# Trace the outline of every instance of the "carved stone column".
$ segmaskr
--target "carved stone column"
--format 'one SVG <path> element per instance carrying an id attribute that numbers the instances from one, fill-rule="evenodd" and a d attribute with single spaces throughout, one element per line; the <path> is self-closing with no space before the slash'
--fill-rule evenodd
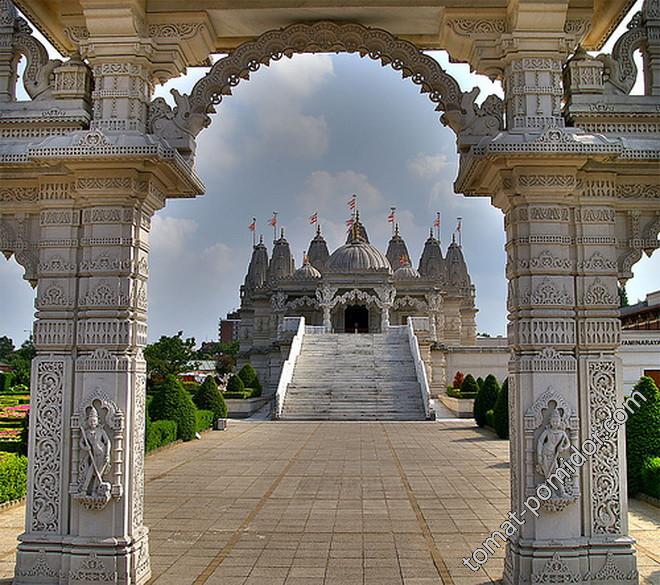
<path id="1" fill-rule="evenodd" d="M 40 211 L 39 263 L 34 337 L 37 354 L 33 364 L 28 496 L 25 533 L 19 539 L 15 584 L 51 584 L 101 582 L 140 585 L 150 577 L 147 531 L 143 524 L 144 432 L 146 379 L 142 348 L 146 343 L 147 277 L 148 238 L 151 214 L 162 202 L 149 195 L 148 183 L 135 176 L 107 172 L 109 176 L 78 174 L 74 182 L 60 184 L 66 198 Z"/>
<path id="2" fill-rule="evenodd" d="M 605 431 L 605 424 L 622 400 L 615 353 L 619 337 L 613 208 L 573 197 L 578 183 L 574 170 L 525 168 L 514 169 L 506 213 L 509 328 L 509 341 L 512 352 L 509 378 L 512 510 L 524 523 L 510 540 L 505 567 L 506 584 L 566 582 L 602 583 L 636 582 L 635 558 L 631 539 L 627 537 L 623 433 Z M 547 484 L 556 468 L 569 461 L 566 474 L 548 490 L 538 487 Z M 569 459 L 576 450 L 581 452 L 586 439 L 595 440 L 599 448 L 582 458 Z"/>

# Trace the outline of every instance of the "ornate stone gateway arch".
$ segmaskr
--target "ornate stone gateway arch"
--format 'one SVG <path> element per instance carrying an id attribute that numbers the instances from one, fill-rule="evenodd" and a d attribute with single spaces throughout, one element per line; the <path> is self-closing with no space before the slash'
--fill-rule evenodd
<path id="1" fill-rule="evenodd" d="M 145 378 L 142 348 L 146 342 L 149 218 L 172 197 L 194 197 L 204 190 L 193 169 L 196 136 L 208 123 L 213 108 L 241 80 L 272 60 L 301 52 L 348 51 L 375 59 L 402 72 L 428 94 L 457 136 L 460 164 L 455 191 L 474 196 L 488 196 L 505 214 L 509 308 L 512 511 L 522 516 L 522 500 L 533 495 L 556 464 L 552 452 L 540 448 L 551 436 L 576 447 L 591 437 L 600 447 L 521 528 L 508 547 L 504 578 L 508 584 L 533 583 L 619 584 L 637 582 L 633 543 L 628 536 L 623 433 L 609 423 L 623 399 L 615 350 L 619 343 L 617 283 L 630 277 L 632 264 L 658 247 L 660 224 L 660 7 L 657 0 L 648 0 L 612 53 L 594 58 L 578 48 L 597 50 L 625 13 L 625 0 L 603 4 L 518 2 L 429 7 L 426 2 L 352 3 L 350 7 L 312 1 L 302 11 L 284 2 L 198 2 L 177 12 L 171 2 L 73 0 L 65 4 L 46 0 L 18 1 L 19 6 L 68 59 L 52 62 L 9 0 L 0 0 L 0 249 L 25 267 L 25 278 L 37 287 L 29 484 L 26 525 L 19 547 L 15 584 L 145 584 L 150 574 L 147 528 L 143 526 L 143 461 Z M 420 49 L 447 48 L 451 56 L 504 83 L 505 102 L 491 96 L 478 107 L 475 92 L 461 92 L 456 82 Z M 152 98 L 153 86 L 207 60 L 216 51 L 229 52 L 187 96 L 176 94 L 176 108 Z M 636 75 L 632 53 L 638 47 L 644 56 L 645 96 L 629 96 Z M 23 82 L 31 101 L 16 102 L 16 69 L 19 54 L 27 59 Z"/>

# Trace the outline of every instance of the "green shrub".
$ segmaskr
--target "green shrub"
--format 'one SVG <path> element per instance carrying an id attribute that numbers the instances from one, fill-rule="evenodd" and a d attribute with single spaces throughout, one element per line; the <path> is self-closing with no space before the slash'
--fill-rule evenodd
<path id="1" fill-rule="evenodd" d="M 152 420 L 168 420 L 177 422 L 177 438 L 187 442 L 195 437 L 196 420 L 195 415 L 196 408 L 189 394 L 183 387 L 180 381 L 173 375 L 169 375 L 155 388 L 154 397 L 149 410 Z"/>
<path id="2" fill-rule="evenodd" d="M 14 384 L 14 376 L 13 372 L 0 372 L 0 392 L 6 393 L 10 393 L 11 389 Z"/>
<path id="3" fill-rule="evenodd" d="M 215 419 L 213 411 L 209 410 L 196 410 L 196 432 L 200 433 L 212 427 L 214 419 Z"/>
<path id="4" fill-rule="evenodd" d="M 255 368 L 249 363 L 247 363 L 239 370 L 238 375 L 241 379 L 246 387 L 253 387 L 253 383 L 257 378 L 257 374 Z"/>
<path id="5" fill-rule="evenodd" d="M 476 380 L 476 381 L 480 391 L 481 390 L 484 384 L 484 380 L 480 375 Z"/>
<path id="6" fill-rule="evenodd" d="M 493 411 L 493 426 L 499 438 L 504 439 L 509 439 L 509 422 L 508 399 L 508 378 L 505 379 L 499 392 L 497 398 Z"/>
<path id="7" fill-rule="evenodd" d="M 494 429 L 494 411 L 491 409 L 486 412 L 486 425 L 489 427 Z"/>
<path id="8" fill-rule="evenodd" d="M 475 399 L 473 411 L 474 417 L 476 422 L 479 427 L 483 427 L 487 424 L 486 413 L 494 408 L 499 392 L 499 385 L 495 377 L 491 374 L 486 377 L 483 386 Z"/>
<path id="9" fill-rule="evenodd" d="M 225 399 L 246 399 L 251 397 L 251 391 L 225 391 L 223 395 Z"/>
<path id="10" fill-rule="evenodd" d="M 21 429 L 19 443 L 20 443 L 19 452 L 22 455 L 27 456 L 28 452 L 29 430 L 29 412 L 21 422 Z"/>
<path id="11" fill-rule="evenodd" d="M 177 422 L 170 420 L 159 420 L 155 422 L 147 421 L 145 437 L 145 451 L 148 452 L 165 445 L 175 442 L 177 439 Z"/>
<path id="12" fill-rule="evenodd" d="M 640 406 L 636 407 L 629 403 L 632 411 L 626 424 L 626 447 L 628 484 L 629 494 L 633 495 L 641 489 L 642 469 L 646 459 L 660 456 L 660 392 L 651 377 L 642 377 L 633 389 L 633 395 L 637 393 L 644 396 L 644 401 L 639 397 L 634 400 Z"/>
<path id="13" fill-rule="evenodd" d="M 16 384 L 11 388 L 11 392 L 14 394 L 23 395 L 29 395 L 29 387 L 23 384 Z"/>
<path id="14" fill-rule="evenodd" d="M 27 468 L 28 462 L 27 457 L 11 453 L 7 453 L 0 456 L 0 503 L 17 500 L 25 496 L 27 489 Z"/>
<path id="15" fill-rule="evenodd" d="M 222 418 L 226 418 L 227 414 L 227 408 L 222 394 L 219 390 L 214 378 L 208 375 L 193 398 L 198 409 L 209 410 L 213 412 L 214 419 Z"/>
<path id="16" fill-rule="evenodd" d="M 660 499 L 660 457 L 649 457 L 644 462 L 641 473 L 641 491 L 646 494 L 655 498 Z"/>
<path id="17" fill-rule="evenodd" d="M 474 378 L 471 374 L 468 374 L 463 380 L 462 384 L 459 386 L 455 386 L 455 388 L 459 388 L 462 394 L 478 393 L 479 389 L 477 384 Z"/>
<path id="18" fill-rule="evenodd" d="M 242 379 L 237 375 L 232 375 L 229 379 L 226 389 L 225 396 L 227 392 L 243 392 L 245 389 L 245 385 Z"/>

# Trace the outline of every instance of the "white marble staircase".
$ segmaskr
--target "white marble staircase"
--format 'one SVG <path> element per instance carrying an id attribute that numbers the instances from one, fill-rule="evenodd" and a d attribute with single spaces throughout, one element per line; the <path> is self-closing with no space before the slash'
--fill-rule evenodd
<path id="1" fill-rule="evenodd" d="M 382 334 L 306 334 L 295 366 L 292 379 L 287 388 L 281 418 L 288 420 L 425 420 L 421 389 L 417 379 L 408 337 L 398 332 Z"/>

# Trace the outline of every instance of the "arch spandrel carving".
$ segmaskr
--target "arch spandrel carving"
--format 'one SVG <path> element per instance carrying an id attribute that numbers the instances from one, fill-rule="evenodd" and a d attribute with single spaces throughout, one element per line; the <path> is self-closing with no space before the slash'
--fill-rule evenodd
<path id="1" fill-rule="evenodd" d="M 457 81 L 442 68 L 439 63 L 409 42 L 398 38 L 387 31 L 350 23 L 318 22 L 294 24 L 278 30 L 269 31 L 252 41 L 244 43 L 228 56 L 216 62 L 206 76 L 197 82 L 188 96 L 172 91 L 176 104 L 173 110 L 161 97 L 152 101 L 149 110 L 149 131 L 165 138 L 182 151 L 194 152 L 194 138 L 211 122 L 210 115 L 225 97 L 232 94 L 232 88 L 258 70 L 262 65 L 301 53 L 322 53 L 345 52 L 380 61 L 383 66 L 390 66 L 417 85 L 436 106 L 436 110 L 445 112 L 441 117 L 442 124 L 450 127 L 463 142 L 473 143 L 483 136 L 493 135 L 503 128 L 503 101 L 492 95 L 480 106 L 475 105 L 479 89 L 475 88 L 469 92 L 462 92 Z"/>

